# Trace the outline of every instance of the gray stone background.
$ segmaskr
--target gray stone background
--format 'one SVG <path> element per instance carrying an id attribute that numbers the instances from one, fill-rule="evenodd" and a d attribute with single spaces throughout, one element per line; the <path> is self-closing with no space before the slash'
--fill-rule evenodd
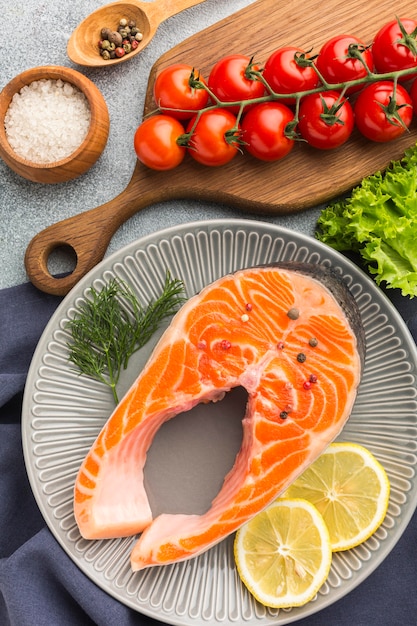
<path id="1" fill-rule="evenodd" d="M 107 202 L 124 190 L 131 178 L 136 160 L 132 147 L 133 135 L 141 119 L 149 73 L 154 62 L 165 52 L 183 40 L 251 3 L 247 0 L 208 0 L 169 19 L 160 26 L 154 39 L 144 51 L 129 62 L 107 68 L 85 68 L 73 64 L 66 54 L 67 41 L 75 27 L 91 12 L 103 4 L 97 0 L 73 0 L 64 3 L 58 0 L 0 0 L 0 21 L 3 33 L 8 35 L 0 40 L 0 90 L 15 76 L 28 68 L 44 65 L 62 65 L 74 68 L 88 76 L 100 89 L 107 103 L 111 124 L 109 139 L 103 154 L 90 171 L 73 181 L 56 185 L 46 185 L 28 181 L 13 172 L 0 159 L 0 289 L 27 281 L 24 265 L 24 254 L 31 239 L 41 230 L 56 222 Z M 128 220 L 115 234 L 107 251 L 106 256 L 142 236 L 166 227 L 201 219 L 244 217 L 248 219 L 260 219 L 312 235 L 319 211 L 318 207 L 291 216 L 265 217 L 253 216 L 219 203 L 207 204 L 195 201 L 171 201 L 149 206 Z M 67 270 L 67 260 L 58 256 L 51 271 Z"/>

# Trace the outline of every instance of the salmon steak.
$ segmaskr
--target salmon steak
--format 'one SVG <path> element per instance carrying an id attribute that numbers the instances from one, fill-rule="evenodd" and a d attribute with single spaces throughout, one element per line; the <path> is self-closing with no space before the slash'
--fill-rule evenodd
<path id="1" fill-rule="evenodd" d="M 341 431 L 352 410 L 363 370 L 365 341 L 359 310 L 345 282 L 332 270 L 321 266 L 288 262 L 239 270 L 217 280 L 189 299 L 176 314 L 160 339 L 143 369 L 105 424 L 83 462 L 76 479 L 74 495 L 74 513 L 81 535 L 87 539 L 112 538 L 140 534 L 131 552 L 131 568 L 135 571 L 151 566 L 168 564 L 197 556 L 232 533 L 269 504 L 299 476 Z M 148 450 L 157 431 L 164 422 L 200 403 L 220 401 L 229 390 L 243 386 L 248 398 L 243 423 L 242 444 L 232 467 L 208 510 L 202 514 L 160 514 L 154 520 L 144 485 L 144 468 Z"/>

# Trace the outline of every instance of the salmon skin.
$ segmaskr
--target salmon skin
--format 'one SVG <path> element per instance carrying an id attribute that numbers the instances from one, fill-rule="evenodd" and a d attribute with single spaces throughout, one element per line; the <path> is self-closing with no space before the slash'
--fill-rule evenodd
<path id="1" fill-rule="evenodd" d="M 274 500 L 320 454 L 342 429 L 352 410 L 364 363 L 365 339 L 359 311 L 347 285 L 332 271 L 323 266 L 289 263 L 248 268 L 220 278 L 189 299 L 178 312 L 159 341 L 145 367 L 107 421 L 81 466 L 75 484 L 74 513 L 83 538 L 98 539 L 141 534 L 131 553 L 131 566 L 134 571 L 184 560 L 198 555 L 226 537 Z M 153 520 L 143 481 L 146 454 L 156 432 L 165 421 L 201 402 L 221 400 L 228 391 L 239 386 L 245 387 L 248 395 L 241 449 L 210 509 L 202 515 L 162 514 Z"/>

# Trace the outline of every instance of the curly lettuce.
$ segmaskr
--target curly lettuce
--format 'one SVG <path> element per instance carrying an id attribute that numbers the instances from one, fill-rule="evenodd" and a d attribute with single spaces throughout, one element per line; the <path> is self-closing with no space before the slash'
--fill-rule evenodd
<path id="1" fill-rule="evenodd" d="M 401 289 L 402 295 L 412 297 L 417 296 L 417 145 L 409 149 L 401 160 L 392 162 L 385 172 L 378 172 L 364 179 L 359 186 L 354 189 L 349 197 L 334 202 L 322 210 L 317 223 L 318 229 L 316 233 L 317 239 L 340 251 L 351 251 L 359 253 L 378 285 L 384 282 L 384 287 Z"/>

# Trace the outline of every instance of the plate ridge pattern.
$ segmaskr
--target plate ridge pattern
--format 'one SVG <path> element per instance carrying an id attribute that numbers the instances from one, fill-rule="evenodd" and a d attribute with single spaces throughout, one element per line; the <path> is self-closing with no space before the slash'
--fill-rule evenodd
<path id="1" fill-rule="evenodd" d="M 386 556 L 400 536 L 416 507 L 417 421 L 416 347 L 402 320 L 373 282 L 343 256 L 311 238 L 263 222 L 244 220 L 209 220 L 184 225 L 147 236 L 111 256 L 96 267 L 65 299 L 49 323 L 34 355 L 25 391 L 22 431 L 25 459 L 33 492 L 49 527 L 69 555 L 94 582 L 125 604 L 166 623 L 181 626 L 200 624 L 229 626 L 241 624 L 265 625 L 290 623 L 329 605 L 359 584 Z M 228 538 L 196 559 L 162 568 L 153 568 L 135 573 L 130 571 L 129 556 L 134 538 L 89 542 L 80 537 L 72 512 L 72 489 L 79 465 L 112 409 L 111 395 L 107 388 L 72 371 L 66 360 L 68 335 L 65 329 L 66 321 L 74 316 L 79 302 L 87 297 L 90 284 L 100 288 L 113 276 L 126 280 L 144 303 L 158 295 L 168 269 L 173 277 L 182 279 L 189 297 L 220 276 L 244 267 L 291 260 L 333 266 L 348 284 L 358 303 L 366 333 L 367 354 L 363 378 L 352 415 L 340 437 L 366 445 L 385 466 L 391 481 L 391 501 L 386 519 L 377 533 L 357 549 L 335 554 L 328 580 L 311 603 L 298 609 L 276 610 L 260 606 L 240 582 L 233 562 L 233 537 Z"/>

